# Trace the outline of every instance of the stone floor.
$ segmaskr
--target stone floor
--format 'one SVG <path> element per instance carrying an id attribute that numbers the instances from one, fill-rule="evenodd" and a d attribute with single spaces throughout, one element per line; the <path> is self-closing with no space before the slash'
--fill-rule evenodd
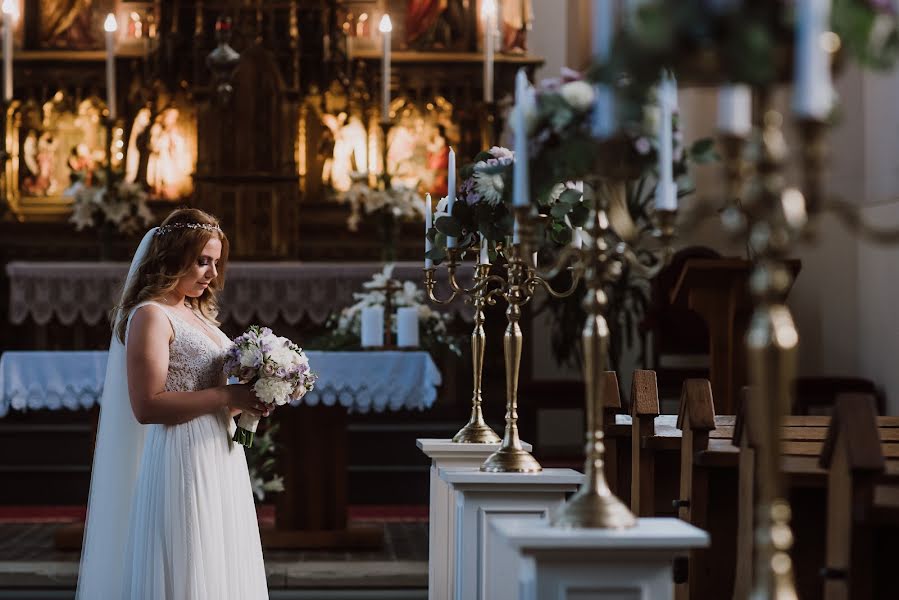
<path id="1" fill-rule="evenodd" d="M 270 590 L 331 590 L 419 590 L 427 588 L 428 523 L 424 521 L 381 522 L 375 521 L 353 521 L 360 525 L 379 525 L 384 527 L 384 545 L 380 550 L 359 552 L 265 551 L 265 558 Z M 79 553 L 73 552 L 59 552 L 53 545 L 54 531 L 61 523 L 0 523 L 0 593 L 0 598 L 11 598 L 9 590 L 22 590 L 22 598 L 38 597 L 24 593 L 28 590 L 74 589 L 77 578 Z M 311 597 L 303 595 L 279 595 L 278 597 Z"/>

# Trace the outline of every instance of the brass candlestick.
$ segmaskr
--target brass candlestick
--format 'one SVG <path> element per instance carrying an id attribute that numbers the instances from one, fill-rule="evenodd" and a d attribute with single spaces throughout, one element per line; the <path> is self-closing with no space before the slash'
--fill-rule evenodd
<path id="1" fill-rule="evenodd" d="M 487 303 L 486 281 L 490 270 L 490 264 L 476 264 L 474 276 L 474 285 L 470 288 L 461 287 L 456 279 L 456 270 L 462 254 L 455 248 L 448 250 L 447 270 L 451 287 L 451 295 L 445 299 L 439 299 L 434 292 L 436 268 L 425 268 L 425 286 L 429 299 L 436 304 L 447 304 L 460 295 L 473 304 L 475 310 L 474 317 L 474 326 L 471 336 L 473 375 L 473 385 L 471 415 L 468 422 L 451 440 L 456 443 L 497 443 L 501 439 L 484 421 L 482 410 L 482 378 L 483 362 L 486 345 L 486 334 L 484 328 L 485 317 L 484 310 Z"/>
<path id="2" fill-rule="evenodd" d="M 593 198 L 586 229 L 589 239 L 585 247 L 568 247 L 558 256 L 554 266 L 550 267 L 542 279 L 553 279 L 562 269 L 571 268 L 583 275 L 587 289 L 584 300 L 587 317 L 583 331 L 585 396 L 586 410 L 585 480 L 578 492 L 567 501 L 551 519 L 554 526 L 577 528 L 627 528 L 636 524 L 636 519 L 627 507 L 610 490 L 604 474 L 604 454 L 603 403 L 605 379 L 603 375 L 607 368 L 609 348 L 608 300 L 604 287 L 621 275 L 624 261 L 648 277 L 654 276 L 661 268 L 650 269 L 641 263 L 630 245 L 638 243 L 636 239 L 627 242 L 610 225 L 615 222 L 631 233 L 636 229 L 622 199 L 625 183 L 617 171 L 606 178 L 598 176 L 585 180 L 585 191 L 592 191 Z M 657 211 L 655 236 L 660 238 L 667 256 L 673 234 L 675 213 L 671 211 Z M 533 212 L 519 212 L 519 219 L 534 219 Z M 532 233 L 532 228 L 525 228 L 528 234 Z"/>
<path id="3" fill-rule="evenodd" d="M 499 296 L 509 304 L 506 313 L 508 322 L 504 335 L 504 351 L 506 378 L 506 423 L 501 447 L 488 458 L 481 467 L 481 471 L 496 472 L 537 472 L 543 469 L 533 456 L 522 448 L 517 426 L 518 386 L 522 346 L 522 332 L 520 326 L 521 308 L 532 299 L 538 286 L 554 297 L 563 298 L 573 294 L 579 282 L 579 273 L 575 271 L 570 289 L 560 292 L 554 290 L 547 279 L 537 275 L 535 266 L 530 263 L 530 250 L 535 231 L 535 219 L 528 218 L 530 207 L 515 207 L 516 219 L 519 224 L 521 243 L 512 245 L 506 256 L 506 277 L 490 276 L 484 282 L 493 282 L 497 285 L 486 294 L 488 302 Z"/>
<path id="4" fill-rule="evenodd" d="M 746 231 L 755 260 L 749 283 L 755 302 L 746 338 L 752 398 L 749 414 L 754 429 L 760 432 L 760 442 L 756 450 L 758 459 L 758 493 L 755 510 L 755 542 L 752 597 L 794 600 L 797 596 L 789 551 L 792 544 L 789 502 L 784 498 L 780 462 L 780 425 L 790 406 L 791 387 L 795 378 L 799 335 L 785 300 L 794 278 L 785 260 L 794 240 L 804 230 L 807 220 L 805 199 L 797 189 L 785 187 L 782 174 L 787 157 L 787 147 L 781 130 L 782 116 L 774 110 L 764 113 L 760 139 L 760 154 L 755 166 L 755 174 L 740 204 L 733 205 L 743 218 L 724 222 L 735 232 Z M 732 136 L 725 146 L 725 169 L 728 189 L 735 193 L 742 189 L 746 173 L 741 158 L 742 144 Z"/>

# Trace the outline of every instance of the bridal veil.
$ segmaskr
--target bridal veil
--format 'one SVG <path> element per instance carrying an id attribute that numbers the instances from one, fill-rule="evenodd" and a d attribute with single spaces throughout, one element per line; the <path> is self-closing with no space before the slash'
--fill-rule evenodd
<path id="1" fill-rule="evenodd" d="M 76 596 L 76 600 L 121 600 L 123 564 L 130 521 L 130 513 L 145 435 L 144 427 L 136 419 L 132 410 L 128 389 L 125 346 L 113 333 L 110 343 L 105 381 L 100 402 L 101 409 L 94 453 L 87 515 Z M 153 228 L 145 234 L 132 260 L 123 290 L 127 290 L 147 252 L 158 228 Z M 130 315 L 115 314 L 115 323 Z"/>

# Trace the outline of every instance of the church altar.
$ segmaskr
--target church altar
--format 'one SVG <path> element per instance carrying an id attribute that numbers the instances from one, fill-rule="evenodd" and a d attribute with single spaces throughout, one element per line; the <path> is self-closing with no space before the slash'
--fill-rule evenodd
<path id="1" fill-rule="evenodd" d="M 292 326 L 307 317 L 317 324 L 323 324 L 329 315 L 354 302 L 353 294 L 362 290 L 362 284 L 383 268 L 382 263 L 270 262 L 230 262 L 227 267 L 227 282 L 220 298 L 220 320 L 246 324 L 253 322 L 272 323 L 281 318 Z M 13 324 L 21 324 L 30 318 L 39 325 L 45 325 L 55 318 L 65 326 L 79 321 L 93 326 L 106 319 L 111 306 L 111 299 L 118 298 L 128 266 L 125 262 L 81 261 L 64 262 L 12 261 L 5 266 L 10 285 L 9 318 Z M 413 262 L 398 262 L 392 275 L 401 281 L 410 280 L 419 285 L 422 280 L 422 264 Z M 473 317 L 460 300 L 443 308 L 470 321 Z M 445 275 L 438 280 L 438 290 L 445 294 L 449 288 Z"/>
<path id="2" fill-rule="evenodd" d="M 339 406 L 351 412 L 424 410 L 433 406 L 437 393 L 436 387 L 441 385 L 441 374 L 429 353 L 423 351 L 347 352 L 307 351 L 307 355 L 313 370 L 319 375 L 316 387 L 295 404 Z M 0 417 L 5 416 L 10 409 L 20 411 L 29 410 L 90 409 L 97 403 L 102 393 L 106 367 L 106 351 L 30 351 L 26 352 L 7 352 L 0 355 Z"/>

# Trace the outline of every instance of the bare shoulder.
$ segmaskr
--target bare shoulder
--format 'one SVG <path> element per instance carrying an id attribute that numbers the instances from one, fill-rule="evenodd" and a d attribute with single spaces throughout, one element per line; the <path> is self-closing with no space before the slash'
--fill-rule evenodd
<path id="1" fill-rule="evenodd" d="M 136 309 L 131 319 L 129 327 L 129 339 L 171 340 L 174 336 L 170 321 L 163 309 L 155 305 L 149 304 L 140 307 Z"/>

